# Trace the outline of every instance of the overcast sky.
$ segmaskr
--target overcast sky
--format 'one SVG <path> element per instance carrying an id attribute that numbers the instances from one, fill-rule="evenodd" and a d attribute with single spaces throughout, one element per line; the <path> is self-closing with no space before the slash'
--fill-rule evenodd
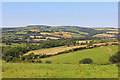
<path id="1" fill-rule="evenodd" d="M 77 26 L 94 27 L 117 27 L 118 17 L 118 3 L 116 2 L 3 2 L 2 7 L 2 14 L 3 14 L 2 18 L 3 23 L 3 27 L 14 27 L 32 25 L 49 25 L 58 26 L 62 25 L 66 26 L 70 26 L 74 25 Z"/>

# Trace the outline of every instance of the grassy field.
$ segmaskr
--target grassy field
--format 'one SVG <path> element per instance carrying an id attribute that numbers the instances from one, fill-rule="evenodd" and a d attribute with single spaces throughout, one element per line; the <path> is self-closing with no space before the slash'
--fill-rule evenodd
<path id="1" fill-rule="evenodd" d="M 71 52 L 66 54 L 56 55 L 58 56 L 53 56 L 48 58 L 44 58 L 42 59 L 43 61 L 50 60 L 53 62 L 51 63 L 60 63 L 58 64 L 63 63 L 78 64 L 80 60 L 84 59 L 85 58 L 90 58 L 94 60 L 94 63 L 99 64 L 104 64 L 108 63 L 109 57 L 118 52 L 118 46 L 105 46 L 107 47 L 102 47 L 90 49 L 77 51 L 75 52 Z M 109 53 L 108 47 L 109 48 L 112 50 L 112 53 Z"/>
<path id="2" fill-rule="evenodd" d="M 109 57 L 114 54 L 118 51 L 118 46 L 108 46 L 104 47 L 100 47 L 91 49 L 87 49 L 73 52 L 65 54 L 63 54 L 42 59 L 43 61 L 43 63 L 9 63 L 3 62 L 3 67 L 2 74 L 3 78 L 117 78 L 118 76 L 118 66 L 117 68 L 116 64 L 111 64 L 107 65 L 106 63 L 108 63 Z M 79 61 L 84 58 L 90 58 L 94 60 L 94 63 L 92 64 L 79 64 Z M 49 64 L 45 63 L 46 60 L 49 60 L 53 63 Z M 112 50 L 112 53 L 109 53 L 108 47 L 109 48 Z"/>
<path id="3" fill-rule="evenodd" d="M 31 63 L 4 63 L 3 66 L 2 77 L 5 78 L 114 78 L 118 77 L 118 67 L 115 65 L 100 65 L 90 64 L 92 65 L 86 64 L 80 64 L 82 65 L 76 64 L 47 64 Z"/>

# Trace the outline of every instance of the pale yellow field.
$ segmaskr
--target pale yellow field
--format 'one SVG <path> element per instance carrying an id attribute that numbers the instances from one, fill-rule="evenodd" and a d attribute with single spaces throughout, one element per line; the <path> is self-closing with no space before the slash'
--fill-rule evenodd
<path id="1" fill-rule="evenodd" d="M 94 37 L 97 36 L 102 36 L 111 37 L 115 37 L 115 35 L 107 34 L 96 34 L 98 35 L 94 35 Z"/>
<path id="2" fill-rule="evenodd" d="M 52 33 L 42 32 L 39 34 L 46 35 L 46 34 L 49 35 L 54 34 Z"/>
<path id="3" fill-rule="evenodd" d="M 118 34 L 120 32 L 110 32 L 112 31 L 106 33 L 114 33 Z"/>
<path id="4" fill-rule="evenodd" d="M 97 30 L 111 30 L 118 31 L 118 29 L 94 29 Z"/>
<path id="5" fill-rule="evenodd" d="M 52 37 L 46 37 L 47 40 L 48 38 L 51 39 L 58 39 L 60 38 Z"/>
<path id="6" fill-rule="evenodd" d="M 41 30 L 36 29 L 32 29 L 28 31 L 36 32 L 39 32 Z"/>
<path id="7" fill-rule="evenodd" d="M 75 46 L 69 47 L 62 46 L 64 47 L 58 47 L 46 49 L 39 50 L 31 51 L 25 54 L 26 55 L 31 54 L 29 53 L 34 52 L 34 54 L 35 54 L 38 55 L 36 54 L 40 55 L 38 54 L 43 55 L 44 54 L 48 55 L 53 54 L 57 54 L 58 52 L 62 52 L 66 50 L 69 50 L 74 48 L 85 47 L 87 45 L 83 45 L 79 46 Z"/>
<path id="8" fill-rule="evenodd" d="M 47 39 L 32 39 L 36 41 L 46 40 Z"/>
<path id="9" fill-rule="evenodd" d="M 36 36 L 36 38 L 41 38 L 43 36 Z M 32 38 L 34 38 L 34 36 L 29 36 Z"/>

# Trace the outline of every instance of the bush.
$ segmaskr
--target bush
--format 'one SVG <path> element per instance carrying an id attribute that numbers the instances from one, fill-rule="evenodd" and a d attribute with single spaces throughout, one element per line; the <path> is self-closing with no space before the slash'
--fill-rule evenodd
<path id="1" fill-rule="evenodd" d="M 31 62 L 34 63 L 35 61 L 36 60 L 32 59 Z"/>
<path id="2" fill-rule="evenodd" d="M 62 52 L 58 52 L 58 54 L 64 54 L 70 52 L 69 50 L 66 50 Z"/>
<path id="3" fill-rule="evenodd" d="M 119 52 L 110 57 L 109 61 L 112 63 L 119 63 L 120 61 L 120 50 Z"/>
<path id="4" fill-rule="evenodd" d="M 116 66 L 120 67 L 120 63 L 119 62 Z"/>
<path id="5" fill-rule="evenodd" d="M 89 58 L 84 58 L 83 60 L 79 61 L 79 64 L 89 64 L 93 63 L 93 60 Z"/>
<path id="6" fill-rule="evenodd" d="M 42 63 L 42 60 L 36 60 L 38 61 L 34 61 L 37 63 Z"/>
<path id="7" fill-rule="evenodd" d="M 94 47 L 99 47 L 96 45 L 94 45 Z"/>
<path id="8" fill-rule="evenodd" d="M 107 43 L 103 46 L 108 46 L 108 43 Z"/>
<path id="9" fill-rule="evenodd" d="M 52 62 L 50 61 L 46 61 L 44 62 L 50 64 Z"/>

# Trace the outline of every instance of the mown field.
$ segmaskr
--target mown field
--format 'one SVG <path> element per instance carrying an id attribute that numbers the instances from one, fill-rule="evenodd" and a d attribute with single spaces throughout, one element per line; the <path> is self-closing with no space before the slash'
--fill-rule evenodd
<path id="1" fill-rule="evenodd" d="M 43 58 L 42 61 L 44 62 L 40 63 L 9 63 L 3 62 L 3 67 L 2 74 L 3 78 L 114 78 L 118 77 L 118 66 L 117 68 L 116 64 L 108 64 L 109 57 L 116 53 L 118 50 L 118 46 L 106 46 L 104 47 L 100 47 L 91 49 L 87 49 L 78 51 L 72 52 L 65 54 L 58 55 L 47 58 Z M 84 58 L 90 58 L 95 61 L 94 62 L 93 64 L 79 64 L 79 61 Z M 45 63 L 46 60 L 50 60 L 51 62 L 51 64 Z M 108 49 L 109 48 L 113 51 L 110 53 Z"/>
<path id="2" fill-rule="evenodd" d="M 76 46 L 66 47 L 68 46 L 56 47 L 52 48 L 44 49 L 35 50 L 27 52 L 25 55 L 27 55 L 33 52 L 35 54 L 44 54 L 48 55 L 53 54 L 58 54 L 58 52 L 62 52 L 66 50 L 70 50 L 70 49 L 82 47 L 86 46 L 87 45 L 82 45 L 80 46 Z"/>

